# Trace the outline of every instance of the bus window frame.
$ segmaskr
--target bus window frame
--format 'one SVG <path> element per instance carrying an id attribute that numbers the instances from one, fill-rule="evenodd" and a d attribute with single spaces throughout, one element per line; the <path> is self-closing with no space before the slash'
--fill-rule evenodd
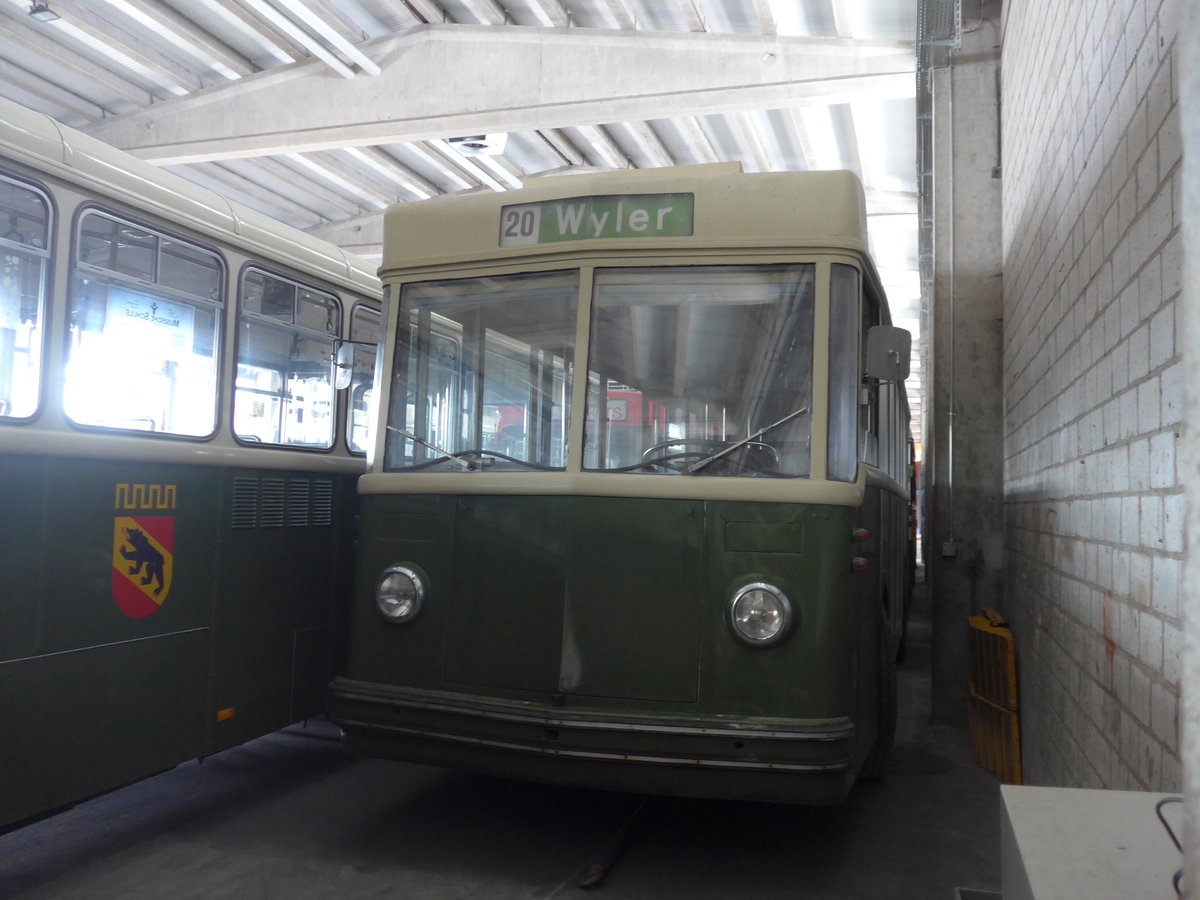
<path id="1" fill-rule="evenodd" d="M 235 326 L 229 388 L 229 434 L 240 446 L 323 454 L 339 453 L 339 441 L 345 442 L 344 436 L 337 433 L 343 429 L 340 392 L 335 388 L 332 371 L 336 347 L 348 325 L 343 298 L 339 291 L 317 286 L 314 282 L 302 280 L 256 258 L 249 258 L 239 270 L 235 287 L 236 301 Z M 247 322 L 286 331 L 295 336 L 297 328 L 305 335 L 328 340 L 330 347 L 329 377 L 331 430 L 328 444 L 322 445 L 263 441 L 244 436 L 237 432 L 235 422 L 238 388 L 238 370 L 242 364 L 243 335 L 241 326 Z M 320 333 L 296 322 L 295 304 L 300 298 L 293 296 L 292 321 L 285 323 L 273 317 L 259 313 L 247 313 L 245 306 L 247 277 L 252 271 L 290 284 L 295 288 L 332 299 L 338 314 L 338 321 L 335 330 Z"/>
<path id="2" fill-rule="evenodd" d="M 861 389 L 864 393 L 859 402 L 859 413 L 858 426 L 859 434 L 860 462 L 884 471 L 889 471 L 887 464 L 887 448 L 881 443 L 889 431 L 882 419 L 886 413 L 881 393 L 879 381 L 866 375 L 864 361 L 866 356 L 867 336 L 873 326 L 881 324 L 881 304 L 872 284 L 863 277 L 860 271 L 860 290 L 859 294 L 861 321 L 858 354 Z"/>
<path id="3" fill-rule="evenodd" d="M 689 455 L 689 462 L 697 462 L 723 444 L 734 444 L 736 437 L 714 442 L 708 435 L 695 435 L 669 440 L 668 429 L 707 419 L 709 415 L 694 397 L 694 391 L 687 392 L 687 405 L 665 415 L 673 401 L 614 381 L 609 374 L 594 369 L 598 329 L 597 308 L 612 308 L 597 301 L 601 292 L 621 283 L 610 280 L 631 277 L 633 273 L 688 273 L 699 277 L 678 281 L 682 285 L 701 285 L 710 290 L 719 287 L 722 277 L 741 272 L 747 275 L 794 273 L 796 286 L 808 286 L 804 302 L 808 307 L 806 319 L 808 360 L 805 368 L 807 393 L 804 411 L 811 414 L 814 404 L 818 358 L 816 343 L 816 310 L 819 305 L 823 267 L 816 256 L 801 255 L 770 261 L 755 258 L 723 259 L 718 261 L 652 262 L 627 260 L 589 265 L 591 288 L 587 299 L 588 357 L 577 361 L 581 367 L 585 363 L 589 383 L 582 415 L 584 426 L 582 438 L 583 457 L 580 471 L 590 474 L 614 475 L 628 472 L 630 467 L 601 465 L 608 455 L 612 428 L 600 424 L 600 394 L 605 392 L 604 421 L 610 423 L 611 391 L 630 390 L 643 396 L 642 420 L 637 427 L 656 431 L 661 417 L 663 432 L 655 442 L 679 445 L 681 451 L 689 447 L 707 448 Z M 814 479 L 811 450 L 815 424 L 810 417 L 807 429 L 808 460 L 804 471 L 778 471 L 775 477 Z M 754 282 L 762 292 L 759 305 L 782 304 L 782 296 L 772 298 L 767 289 L 773 281 Z M 736 472 L 714 472 L 713 478 L 746 477 L 756 470 L 739 467 Z M 663 470 L 646 467 L 645 474 L 661 475 Z M 659 411 L 655 418 L 645 418 L 652 407 Z M 675 475 L 687 468 L 685 464 L 671 470 Z M 766 437 L 756 447 L 768 446 L 770 439 Z M 730 370 L 726 375 L 739 376 L 747 374 Z M 769 416 L 761 424 L 768 425 L 775 416 Z M 698 302 L 692 309 L 704 309 Z"/>
<path id="4" fill-rule="evenodd" d="M 826 345 L 828 385 L 825 400 L 825 432 L 826 454 L 824 480 L 846 484 L 856 482 L 864 451 L 863 427 L 861 423 L 862 329 L 864 282 L 867 275 L 857 262 L 836 259 L 829 262 L 827 280 L 828 299 L 826 303 L 829 325 Z M 834 307 L 836 275 L 841 269 L 854 273 L 854 306 L 839 318 Z M 846 350 L 852 350 L 852 359 L 838 361 L 834 339 L 840 336 L 846 341 Z M 853 448 L 837 448 L 846 458 L 841 458 L 834 448 L 835 437 L 853 442 Z M 839 409 L 847 421 L 835 423 L 835 414 Z M 849 392 L 847 397 L 838 397 L 837 389 Z M 846 470 L 835 470 L 836 464 L 845 464 Z M 845 435 L 835 431 L 835 424 L 838 429 L 848 429 Z M 839 326 L 847 330 L 843 336 L 836 330 Z M 848 403 L 849 408 L 839 408 L 838 403 Z M 840 361 L 846 370 L 835 368 Z M 839 376 L 846 379 L 845 385 L 839 382 Z"/>
<path id="5" fill-rule="evenodd" d="M 44 183 L 21 177 L 0 167 L 0 179 L 39 196 L 46 206 L 46 246 L 39 248 L 13 243 L 21 252 L 33 254 L 42 260 L 40 292 L 38 299 L 38 316 L 36 334 L 37 349 L 36 386 L 33 408 L 28 415 L 18 416 L 0 412 L 0 425 L 24 425 L 36 421 L 44 412 L 46 400 L 47 364 L 47 353 L 49 330 L 49 318 L 53 307 L 55 264 L 57 260 L 57 229 L 60 218 L 57 197 Z M 34 350 L 33 341 L 30 342 L 29 353 Z"/>
<path id="6" fill-rule="evenodd" d="M 72 214 L 70 255 L 67 261 L 67 286 L 65 294 L 65 312 L 69 319 L 63 328 L 64 341 L 71 333 L 69 318 L 75 309 L 78 273 L 90 273 L 110 284 L 123 285 L 136 292 L 158 291 L 165 299 L 187 305 L 194 309 L 211 309 L 217 326 L 213 334 L 213 426 L 206 434 L 196 434 L 142 429 L 81 422 L 71 416 L 66 403 L 66 369 L 70 359 L 69 353 L 64 355 L 60 369 L 61 387 L 61 415 L 72 428 L 95 433 L 113 434 L 202 443 L 211 441 L 221 433 L 224 392 L 224 374 L 229 291 L 229 261 L 221 249 L 200 239 L 197 235 L 162 226 L 153 220 L 133 216 L 99 202 L 85 201 L 76 206 Z M 93 214 L 146 231 L 156 236 L 160 242 L 157 252 L 161 254 L 161 240 L 165 238 L 211 254 L 218 264 L 217 288 L 220 294 L 218 298 L 202 298 L 154 281 L 150 282 L 80 260 L 82 227 L 86 217 Z"/>
<path id="7" fill-rule="evenodd" d="M 355 338 L 354 323 L 357 314 L 363 312 L 375 318 L 375 357 L 370 379 L 356 385 L 353 379 L 345 392 L 342 422 L 345 451 L 352 456 L 365 458 L 370 451 L 375 427 L 374 417 L 376 413 L 375 398 L 378 388 L 377 373 L 381 364 L 379 349 L 383 342 L 383 311 L 359 300 L 353 303 L 347 317 L 345 330 L 348 341 L 357 347 L 361 342 Z M 371 393 L 366 403 L 365 417 L 367 429 L 366 441 L 361 449 L 356 449 L 352 439 L 353 431 L 355 398 L 360 392 L 364 394 Z M 357 371 L 357 351 L 355 357 L 355 371 Z"/>
<path id="8" fill-rule="evenodd" d="M 371 457 L 370 466 L 387 473 L 410 475 L 448 458 L 432 448 L 434 444 L 414 441 L 396 426 L 398 403 L 407 407 L 410 378 L 421 388 L 431 384 L 430 367 L 436 361 L 421 341 L 443 340 L 458 348 L 451 391 L 458 396 L 455 415 L 466 430 L 453 435 L 460 443 L 465 433 L 470 447 L 448 455 L 480 449 L 487 460 L 493 458 L 482 444 L 486 408 L 485 387 L 497 370 L 487 362 L 501 359 L 503 349 L 542 354 L 540 371 L 554 385 L 557 359 L 563 379 L 563 388 L 531 393 L 527 411 L 534 410 L 541 414 L 537 433 L 551 462 L 516 459 L 514 469 L 499 469 L 506 475 L 523 472 L 561 473 L 570 470 L 571 438 L 574 432 L 575 364 L 579 351 L 580 318 L 585 314 L 579 300 L 584 267 L 556 265 L 510 271 L 505 268 L 479 273 L 461 273 L 449 278 L 436 273 L 396 281 L 394 298 L 389 298 L 393 283 L 384 284 L 383 348 L 378 361 L 388 369 L 378 377 L 387 382 L 387 409 L 378 409 L 374 424 L 378 426 L 379 456 Z M 489 326 L 469 327 L 469 323 L 437 313 L 437 304 L 417 304 L 415 309 L 409 290 L 424 291 L 434 286 L 529 278 L 533 280 L 561 280 L 564 276 L 574 280 L 570 287 L 573 322 L 563 333 L 570 351 L 565 354 L 535 346 Z M 429 438 L 429 403 L 414 404 L 410 432 Z M 562 397 L 562 423 L 559 430 L 553 428 L 554 397 Z M 478 466 L 458 465 L 463 472 L 492 466 L 485 462 Z M 394 462 L 405 459 L 404 447 L 414 448 L 408 464 Z M 415 354 L 418 371 L 409 371 Z M 553 463 L 556 452 L 562 462 Z M 447 321 L 434 322 L 434 316 Z M 402 421 L 408 421 L 406 408 Z"/>

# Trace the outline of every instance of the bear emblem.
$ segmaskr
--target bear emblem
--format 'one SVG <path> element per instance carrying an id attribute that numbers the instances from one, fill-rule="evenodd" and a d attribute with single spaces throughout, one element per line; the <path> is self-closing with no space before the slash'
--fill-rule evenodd
<path id="1" fill-rule="evenodd" d="M 136 575 L 145 570 L 140 584 L 148 585 L 154 580 L 158 584 L 152 591 L 157 595 L 163 591 L 164 561 L 162 554 L 152 545 L 141 529 L 123 528 L 129 548 L 120 548 L 121 556 L 132 563 L 128 571 L 128 575 Z"/>

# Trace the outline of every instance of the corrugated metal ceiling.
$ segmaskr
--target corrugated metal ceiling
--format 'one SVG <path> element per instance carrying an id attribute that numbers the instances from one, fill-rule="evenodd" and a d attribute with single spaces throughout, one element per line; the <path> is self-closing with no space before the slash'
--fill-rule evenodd
<path id="1" fill-rule="evenodd" d="M 0 0 L 0 94 L 160 165 L 257 210 L 367 256 L 378 258 L 382 211 L 389 205 L 457 191 L 510 189 L 529 179 L 559 172 L 738 160 L 748 172 L 843 168 L 859 173 L 867 190 L 873 249 L 899 324 L 920 332 L 915 111 L 917 0 L 51 0 Z M 498 135 L 484 153 L 465 154 L 461 137 Z M 919 369 L 909 387 L 919 423 Z M 43 5 L 59 18 L 45 21 L 29 14 Z"/>

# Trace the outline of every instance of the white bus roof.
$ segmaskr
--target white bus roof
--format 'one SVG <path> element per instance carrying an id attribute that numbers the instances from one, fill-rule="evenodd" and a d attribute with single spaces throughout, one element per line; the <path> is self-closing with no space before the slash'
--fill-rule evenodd
<path id="1" fill-rule="evenodd" d="M 233 202 L 217 194 L 13 102 L 0 97 L 0 163 L 5 158 L 222 241 L 252 249 L 300 269 L 375 297 L 381 288 L 372 265 L 331 244 Z"/>

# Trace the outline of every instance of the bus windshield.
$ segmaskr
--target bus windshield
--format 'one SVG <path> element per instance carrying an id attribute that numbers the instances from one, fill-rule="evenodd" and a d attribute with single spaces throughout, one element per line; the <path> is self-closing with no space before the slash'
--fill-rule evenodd
<path id="1" fill-rule="evenodd" d="M 809 474 L 813 359 L 814 264 L 598 269 L 594 278 L 584 464 L 586 469 L 630 473 L 741 476 L 805 476 Z"/>
<path id="2" fill-rule="evenodd" d="M 385 449 L 385 470 L 467 471 L 486 468 L 497 471 L 557 470 L 565 466 L 568 433 L 579 275 L 574 271 L 448 280 L 405 285 L 400 293 L 401 321 L 398 331 Z"/>

